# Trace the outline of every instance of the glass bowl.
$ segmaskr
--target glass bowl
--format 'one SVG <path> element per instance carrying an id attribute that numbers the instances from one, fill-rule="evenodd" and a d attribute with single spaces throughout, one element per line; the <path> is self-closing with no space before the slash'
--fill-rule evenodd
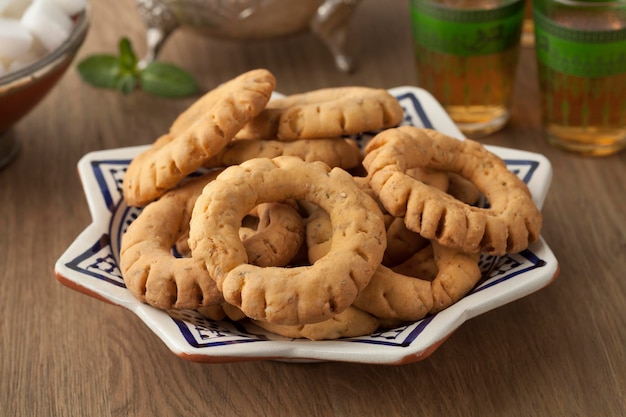
<path id="1" fill-rule="evenodd" d="M 74 27 L 69 37 L 55 50 L 43 56 L 31 64 L 19 70 L 0 76 L 0 169 L 7 165 L 18 153 L 19 145 L 13 130 L 14 125 L 32 110 L 47 94 L 56 84 L 70 65 L 86 37 L 90 24 L 90 9 L 87 3 L 87 7 L 74 18 L 75 22 Z"/>

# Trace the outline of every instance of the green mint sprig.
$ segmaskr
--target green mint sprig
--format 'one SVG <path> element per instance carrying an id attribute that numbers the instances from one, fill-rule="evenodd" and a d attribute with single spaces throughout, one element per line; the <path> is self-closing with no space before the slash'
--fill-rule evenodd
<path id="1" fill-rule="evenodd" d="M 140 69 L 139 62 L 130 42 L 127 38 L 122 38 L 119 43 L 119 56 L 102 54 L 89 56 L 76 66 L 83 81 L 95 87 L 116 90 L 124 94 L 129 94 L 135 90 L 140 89 L 154 95 L 170 98 L 176 98 L 190 96 L 199 93 L 199 87 L 194 78 L 187 72 L 171 64 L 156 61 L 152 61 L 144 67 Z"/>

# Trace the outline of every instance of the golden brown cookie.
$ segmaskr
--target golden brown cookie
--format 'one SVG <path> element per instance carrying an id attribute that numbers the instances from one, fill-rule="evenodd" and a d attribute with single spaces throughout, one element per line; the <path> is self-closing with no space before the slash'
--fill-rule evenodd
<path id="1" fill-rule="evenodd" d="M 434 250 L 431 241 L 427 241 L 427 245 L 414 252 L 406 259 L 402 262 L 389 268 L 394 272 L 400 274 L 418 278 L 428 281 L 432 281 L 437 275 L 438 269 L 434 257 Z"/>
<path id="2" fill-rule="evenodd" d="M 371 186 L 388 212 L 397 217 L 404 217 L 406 227 L 429 239 L 435 239 L 442 245 L 460 249 L 466 252 L 480 251 L 495 255 L 502 255 L 507 252 L 515 253 L 521 251 L 538 238 L 542 222 L 541 213 L 534 203 L 527 186 L 514 174 L 508 170 L 504 162 L 477 142 L 470 140 L 461 141 L 432 130 L 406 126 L 387 130 L 378 134 L 368 143 L 363 164 L 367 171 Z M 484 194 L 490 205 L 487 209 L 471 206 L 442 191 L 429 186 L 406 175 L 406 170 L 418 166 L 456 173 L 469 180 Z"/>
<path id="3" fill-rule="evenodd" d="M 191 258 L 175 258 L 171 250 L 180 235 L 187 229 L 195 200 L 205 185 L 217 176 L 218 170 L 195 180 L 176 190 L 167 193 L 158 200 L 146 206 L 137 218 L 130 225 L 122 237 L 120 256 L 120 267 L 127 289 L 141 301 L 161 309 L 184 308 L 196 309 L 201 307 L 216 306 L 223 302 L 223 298 L 202 262 Z"/>
<path id="4" fill-rule="evenodd" d="M 446 248 L 433 241 L 428 246 L 417 252 L 400 266 L 408 275 L 386 267 L 381 264 L 377 268 L 368 285 L 362 290 L 354 301 L 352 305 L 380 319 L 408 321 L 420 320 L 430 313 L 435 313 L 453 304 L 467 294 L 481 278 L 481 272 L 478 263 L 479 253 L 468 254 L 454 249 Z M 318 257 L 322 257 L 331 244 L 333 238 L 330 232 L 328 215 L 322 210 L 313 208 L 306 222 L 306 236 L 311 262 L 316 262 Z M 433 262 L 436 268 L 432 270 Z M 421 276 L 422 271 L 427 276 Z"/>
<path id="5" fill-rule="evenodd" d="M 196 203 L 191 220 L 189 241 L 193 257 L 203 261 L 227 301 L 240 309 L 250 318 L 267 322 L 290 325 L 314 323 L 329 319 L 349 307 L 358 294 L 367 284 L 382 258 L 385 247 L 385 233 L 382 216 L 377 204 L 356 185 L 351 175 L 339 168 L 332 169 L 320 162 L 308 163 L 296 157 L 284 156 L 271 159 L 258 158 L 225 169 L 221 175 L 206 187 Z M 333 243 L 329 253 L 312 265 L 288 268 L 262 267 L 251 265 L 238 235 L 238 228 L 242 219 L 252 207 L 261 203 L 286 199 L 307 200 L 329 212 L 333 230 Z"/>
<path id="6" fill-rule="evenodd" d="M 449 176 L 447 172 L 439 171 L 422 167 L 414 167 L 406 171 L 406 174 L 419 181 L 427 185 L 438 189 L 443 191 L 447 191 L 449 187 Z"/>
<path id="7" fill-rule="evenodd" d="M 444 247 L 432 240 L 432 251 L 437 269 L 434 279 L 423 279 L 428 277 L 417 277 L 400 273 L 382 266 L 378 268 L 367 287 L 359 295 L 353 305 L 380 318 L 414 321 L 447 308 L 462 298 L 477 284 L 481 277 L 481 272 L 478 265 L 479 253 L 470 254 L 454 249 Z M 412 274 L 418 271 L 419 264 L 413 262 Z M 426 267 L 429 276 L 430 265 Z M 428 263 L 429 258 L 421 259 Z"/>
<path id="8" fill-rule="evenodd" d="M 415 253 L 429 245 L 429 240 L 423 237 L 417 233 L 410 230 L 406 227 L 402 218 L 387 216 L 393 218 L 388 224 L 386 228 L 387 246 L 383 260 L 384 265 L 390 267 L 397 265 L 405 261 Z"/>
<path id="9" fill-rule="evenodd" d="M 335 137 L 357 134 L 368 131 L 374 131 L 398 125 L 403 119 L 403 110 L 397 99 L 385 90 L 366 87 L 336 87 L 316 90 L 272 100 L 260 114 L 252 120 L 237 134 L 237 138 L 254 139 L 270 139 L 287 140 Z"/>
<path id="10" fill-rule="evenodd" d="M 221 85 L 207 93 L 178 117 L 167 134 L 163 135 L 149 148 L 131 161 L 123 182 L 123 194 L 127 203 L 132 206 L 142 206 L 155 199 L 174 187 L 185 177 L 199 168 L 205 162 L 220 151 L 246 123 L 264 109 L 275 86 L 275 78 L 268 70 L 256 69 L 245 73 Z"/>
<path id="11" fill-rule="evenodd" d="M 470 205 L 474 205 L 478 203 L 481 197 L 481 193 L 472 182 L 457 174 L 448 172 L 449 182 L 446 192 L 455 198 Z"/>
<path id="12" fill-rule="evenodd" d="M 305 338 L 311 340 L 332 340 L 341 338 L 354 337 L 370 334 L 377 330 L 379 323 L 377 318 L 355 307 L 348 307 L 347 309 L 327 320 L 317 323 L 297 325 L 282 325 L 253 320 L 256 325 L 266 330 L 284 337 L 295 338 Z"/>
<path id="13" fill-rule="evenodd" d="M 239 231 L 240 238 L 246 248 L 251 263 L 260 266 L 285 266 L 300 252 L 304 237 L 304 222 L 297 209 L 293 204 L 272 202 L 261 204 L 254 208 L 246 218 L 255 218 L 251 225 L 243 224 Z M 191 257 L 191 251 L 188 244 L 189 232 L 189 225 L 187 221 L 185 230 L 181 230 L 180 235 L 175 244 L 176 251 L 184 257 Z M 203 191 L 199 189 L 194 197 L 195 198 Z"/>
<path id="14" fill-rule="evenodd" d="M 258 224 L 252 233 L 239 233 L 240 238 L 244 244 L 248 257 L 248 263 L 262 267 L 277 266 L 286 266 L 298 252 L 304 240 L 304 221 L 296 209 L 290 204 L 275 202 L 261 203 L 256 208 L 258 220 Z"/>
<path id="15" fill-rule="evenodd" d="M 229 143 L 217 154 L 204 164 L 205 167 L 224 167 L 239 164 L 249 159 L 261 157 L 272 158 L 279 156 L 296 156 L 307 162 L 321 161 L 332 167 L 339 167 L 345 169 L 349 169 L 359 166 L 362 160 L 362 153 L 355 141 L 351 139 L 339 138 L 320 139 L 311 140 L 307 139 L 288 141 L 266 140 L 234 140 Z"/>
<path id="16" fill-rule="evenodd" d="M 182 243 L 188 236 L 191 214 L 196 200 L 208 182 L 213 181 L 221 171 L 212 171 L 168 192 L 156 201 L 147 205 L 123 236 L 120 254 L 120 266 L 127 288 L 141 301 L 162 309 L 183 308 L 197 309 L 204 315 L 214 319 L 224 314 L 222 309 L 224 301 L 213 280 L 206 270 L 204 263 L 189 257 Z M 256 209 L 260 222 L 243 243 L 251 263 L 263 266 L 279 266 L 287 264 L 298 252 L 304 239 L 304 223 L 296 209 L 290 204 L 272 202 L 259 205 Z M 180 255 L 176 257 L 171 251 L 175 244 Z"/>

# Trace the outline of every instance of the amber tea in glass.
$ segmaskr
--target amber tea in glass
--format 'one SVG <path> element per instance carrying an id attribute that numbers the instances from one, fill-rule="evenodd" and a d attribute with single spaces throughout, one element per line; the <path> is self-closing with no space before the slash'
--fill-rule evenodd
<path id="1" fill-rule="evenodd" d="M 612 154 L 626 148 L 626 1 L 585 1 L 539 0 L 534 3 L 536 50 L 541 97 L 542 121 L 548 142 L 569 151 L 592 156 L 602 156 Z"/>
<path id="2" fill-rule="evenodd" d="M 411 7 L 417 76 L 417 85 L 431 92 L 444 107 L 454 121 L 465 135 L 474 138 L 486 135 L 503 127 L 509 119 L 519 52 L 522 23 L 524 18 L 525 2 L 521 0 L 447 0 L 412 0 Z"/>

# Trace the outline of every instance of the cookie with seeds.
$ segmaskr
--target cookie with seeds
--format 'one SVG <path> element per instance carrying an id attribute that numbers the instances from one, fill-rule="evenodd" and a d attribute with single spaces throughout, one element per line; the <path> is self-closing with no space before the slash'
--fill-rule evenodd
<path id="1" fill-rule="evenodd" d="M 397 321 L 412 321 L 421 319 L 430 314 L 443 310 L 459 300 L 477 284 L 481 277 L 481 273 L 478 263 L 480 255 L 476 253 L 465 253 L 456 249 L 446 248 L 431 240 L 427 246 L 419 250 L 397 267 L 389 268 L 380 264 L 367 285 L 354 300 L 352 306 L 370 314 L 379 319 Z M 315 262 L 326 254 L 332 245 L 333 237 L 328 214 L 318 208 L 308 206 L 309 215 L 306 220 L 306 240 L 309 251 L 310 262 Z"/>
<path id="2" fill-rule="evenodd" d="M 265 69 L 257 69 L 242 74 L 235 78 L 222 84 L 201 97 L 176 119 L 168 132 L 162 136 L 150 147 L 131 161 L 123 181 L 123 197 L 130 206 L 142 206 L 154 200 L 176 186 L 185 177 L 199 168 L 225 146 L 245 124 L 265 108 L 275 87 L 276 81 L 273 75 Z"/>
<path id="3" fill-rule="evenodd" d="M 220 152 L 202 165 L 206 167 L 224 167 L 239 164 L 249 159 L 261 157 L 272 158 L 285 155 L 290 156 L 296 156 L 308 162 L 321 161 L 332 167 L 339 167 L 345 169 L 350 169 L 359 166 L 362 160 L 362 153 L 355 140 L 347 138 L 322 138 L 318 139 L 304 139 L 289 141 L 267 140 L 234 140 L 227 144 Z"/>
<path id="4" fill-rule="evenodd" d="M 216 318 L 218 312 L 223 312 L 224 300 L 214 281 L 207 271 L 204 263 L 190 256 L 183 243 L 188 238 L 190 217 L 196 200 L 206 185 L 214 180 L 221 171 L 215 170 L 193 179 L 175 189 L 168 192 L 157 200 L 147 205 L 123 235 L 120 253 L 120 268 L 127 288 L 138 300 L 162 309 L 176 309 L 180 308 L 197 309 Z M 263 266 L 281 266 L 286 264 L 297 254 L 304 239 L 304 223 L 299 213 L 293 205 L 277 202 L 268 202 L 255 207 L 258 223 L 243 240 L 243 245 L 250 262 Z"/>
<path id="5" fill-rule="evenodd" d="M 422 129 L 411 126 L 388 129 L 378 134 L 367 144 L 363 164 L 368 173 L 369 184 L 387 211 L 397 217 L 403 217 L 407 228 L 429 239 L 438 241 L 441 245 L 460 249 L 465 252 L 481 252 L 494 255 L 519 252 L 538 239 L 542 223 L 542 216 L 525 183 L 508 169 L 504 161 L 477 142 L 470 140 L 458 140 L 430 129 Z M 407 175 L 406 171 L 415 167 L 423 167 L 457 174 L 473 183 L 489 202 L 489 207 L 483 208 L 470 205 L 438 189 L 429 186 Z"/>
<path id="6" fill-rule="evenodd" d="M 376 202 L 357 185 L 350 174 L 339 168 L 331 168 L 320 162 L 306 162 L 292 155 L 273 158 L 256 158 L 228 168 L 203 190 L 194 207 L 190 224 L 189 244 L 194 258 L 202 261 L 222 292 L 226 301 L 238 308 L 250 318 L 276 324 L 293 325 L 314 323 L 329 319 L 348 308 L 359 293 L 367 284 L 382 259 L 386 244 L 383 216 Z M 282 201 L 288 199 L 305 200 L 315 204 L 328 212 L 332 226 L 333 243 L 328 253 L 312 265 L 280 268 L 252 266 L 237 232 L 241 221 L 251 208 L 263 202 Z"/>
<path id="7" fill-rule="evenodd" d="M 238 138 L 253 139 L 269 139 L 286 140 L 320 138 L 347 136 L 396 126 L 403 120 L 404 112 L 397 99 L 386 90 L 367 87 L 351 86 L 319 89 L 272 100 L 262 112 L 248 123 L 237 135 Z"/>
<path id="8" fill-rule="evenodd" d="M 355 307 L 351 306 L 342 312 L 325 321 L 316 323 L 296 325 L 283 325 L 253 320 L 256 325 L 266 330 L 281 336 L 291 338 L 305 338 L 311 340 L 333 340 L 341 338 L 362 336 L 373 333 L 379 326 L 379 320 L 374 316 Z"/>

